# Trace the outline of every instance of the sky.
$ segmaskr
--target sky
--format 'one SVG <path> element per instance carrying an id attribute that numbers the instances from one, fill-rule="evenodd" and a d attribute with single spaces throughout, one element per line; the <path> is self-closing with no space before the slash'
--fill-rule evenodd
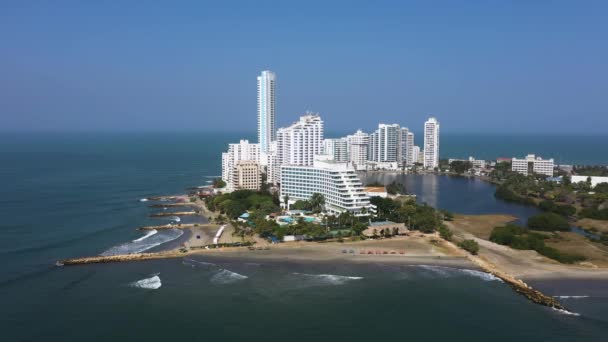
<path id="1" fill-rule="evenodd" d="M 5 1 L 0 2 L 0 131 L 256 131 L 256 76 L 262 70 L 274 70 L 277 75 L 277 126 L 286 126 L 307 110 L 321 113 L 328 131 L 372 130 L 379 123 L 398 123 L 419 132 L 428 116 L 437 116 L 444 133 L 608 134 L 608 1 L 431 1 Z"/>

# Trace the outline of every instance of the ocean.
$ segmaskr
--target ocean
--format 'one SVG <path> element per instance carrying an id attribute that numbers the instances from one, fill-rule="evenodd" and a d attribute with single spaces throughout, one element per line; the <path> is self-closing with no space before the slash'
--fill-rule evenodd
<path id="1" fill-rule="evenodd" d="M 55 261 L 69 257 L 160 249 L 182 238 L 174 231 L 139 233 L 135 227 L 170 221 L 147 217 L 152 211 L 142 197 L 180 193 L 189 187 L 203 185 L 221 172 L 220 154 L 228 142 L 238 141 L 242 133 L 100 133 L 36 134 L 0 134 L 0 255 L 3 264 L 0 273 L 0 334 L 2 341 L 56 341 L 75 340 L 98 341 L 152 341 L 169 339 L 278 340 L 335 340 L 364 341 L 386 339 L 501 341 L 523 340 L 580 341 L 602 341 L 608 332 L 608 292 L 604 283 L 589 282 L 589 287 L 564 282 L 540 284 L 551 295 L 568 297 L 560 299 L 579 316 L 569 315 L 530 303 L 499 281 L 483 273 L 436 266 L 357 265 L 332 262 L 262 262 L 204 257 L 73 267 L 55 267 Z M 403 181 L 419 200 L 455 212 L 472 214 L 504 212 L 524 219 L 537 209 L 495 200 L 491 184 L 465 178 L 432 176 L 409 176 Z M 595 164 L 608 163 L 608 158 L 567 151 L 587 151 L 585 139 L 569 139 L 575 146 L 563 153 L 568 160 L 587 160 Z M 493 146 L 482 136 L 476 144 L 466 142 L 461 146 Z M 460 155 L 484 155 L 466 148 Z M 446 137 L 441 143 L 445 150 L 450 148 Z M 517 154 L 544 150 L 535 147 Z M 558 142 L 546 141 L 548 150 Z M 374 175 L 386 182 L 388 175 Z"/>

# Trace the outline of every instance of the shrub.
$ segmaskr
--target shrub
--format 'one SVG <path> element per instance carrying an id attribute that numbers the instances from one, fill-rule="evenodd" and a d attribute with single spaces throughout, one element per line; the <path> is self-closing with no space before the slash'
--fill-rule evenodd
<path id="1" fill-rule="evenodd" d="M 566 231 L 571 230 L 568 221 L 563 217 L 557 214 L 550 212 L 546 212 L 535 215 L 529 218 L 527 224 L 528 228 L 537 230 L 552 231 Z"/>
<path id="2" fill-rule="evenodd" d="M 446 226 L 442 225 L 438 230 L 441 238 L 445 239 L 443 240 L 451 241 L 453 236 L 453 232 L 448 228 Z"/>
<path id="3" fill-rule="evenodd" d="M 477 242 L 474 240 L 469 239 L 461 241 L 458 245 L 458 246 L 472 254 L 475 255 L 477 254 L 479 250 L 479 246 Z"/>

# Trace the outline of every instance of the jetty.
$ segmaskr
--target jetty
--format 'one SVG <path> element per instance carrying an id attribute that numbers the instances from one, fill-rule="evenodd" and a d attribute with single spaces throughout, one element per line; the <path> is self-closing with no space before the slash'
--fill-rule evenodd
<path id="1" fill-rule="evenodd" d="M 524 296 L 533 302 L 542 305 L 562 310 L 566 310 L 554 297 L 546 295 L 532 287 L 523 281 L 501 270 L 495 265 L 484 259 L 483 257 L 469 254 L 468 259 L 485 271 L 502 280 L 512 288 L 516 292 Z"/>
<path id="2" fill-rule="evenodd" d="M 181 216 L 190 216 L 197 215 L 199 214 L 195 211 L 189 211 L 185 212 L 166 212 L 151 214 L 150 217 L 162 217 Z"/>
<path id="3" fill-rule="evenodd" d="M 205 223 L 207 224 L 199 223 L 190 223 L 188 224 L 169 224 L 163 225 L 143 226 L 136 229 L 142 231 L 148 230 L 152 230 L 175 229 L 189 229 L 197 227 L 206 228 L 214 228 L 218 226 L 215 224 L 211 224 Z"/>

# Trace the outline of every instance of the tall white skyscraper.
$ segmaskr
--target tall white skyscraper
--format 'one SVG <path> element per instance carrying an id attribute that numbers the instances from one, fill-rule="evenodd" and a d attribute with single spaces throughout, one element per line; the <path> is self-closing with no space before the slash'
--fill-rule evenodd
<path id="1" fill-rule="evenodd" d="M 439 143 L 440 126 L 439 122 L 434 117 L 430 117 L 424 124 L 424 157 L 423 164 L 425 168 L 432 169 L 439 166 L 439 151 L 440 141 Z"/>
<path id="2" fill-rule="evenodd" d="M 400 126 L 397 124 L 379 124 L 378 129 L 370 135 L 370 147 L 369 149 L 368 160 L 379 162 L 398 162 L 398 153 L 400 137 Z"/>
<path id="3" fill-rule="evenodd" d="M 257 104 L 258 108 L 257 112 L 258 118 L 258 142 L 260 146 L 261 158 L 261 162 L 265 165 L 265 155 L 269 152 L 271 142 L 276 140 L 276 119 L 275 100 L 276 76 L 274 72 L 266 70 L 261 72 L 260 76 L 257 77 Z"/>
<path id="4" fill-rule="evenodd" d="M 278 165 L 291 165 L 308 166 L 313 165 L 315 155 L 322 155 L 324 151 L 323 141 L 324 133 L 324 127 L 323 122 L 318 114 L 307 113 L 289 127 L 281 128 L 277 131 L 277 161 Z"/>
<path id="5" fill-rule="evenodd" d="M 360 130 L 358 130 L 355 134 L 346 136 L 347 142 L 348 160 L 352 162 L 357 170 L 365 169 L 368 157 L 369 135 L 365 133 Z"/>
<path id="6" fill-rule="evenodd" d="M 412 150 L 414 143 L 414 133 L 410 132 L 408 128 L 402 127 L 400 131 L 400 136 L 398 151 L 398 161 L 402 166 L 409 165 L 413 164 L 411 159 L 412 157 Z"/>

